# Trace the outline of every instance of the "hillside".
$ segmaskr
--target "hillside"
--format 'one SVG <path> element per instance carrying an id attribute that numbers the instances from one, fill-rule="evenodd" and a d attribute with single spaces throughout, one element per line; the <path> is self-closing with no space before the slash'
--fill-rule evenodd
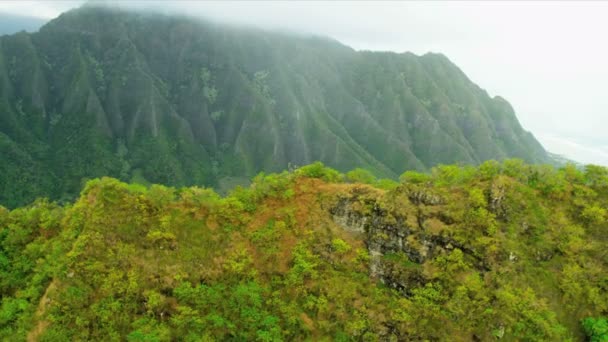
<path id="1" fill-rule="evenodd" d="M 90 180 L 75 203 L 61 206 L 42 199 L 29 206 L 10 211 L 0 208 L 0 335 L 1 339 L 40 341 L 91 340 L 95 341 L 308 340 L 351 340 L 552 341 L 583 340 L 585 332 L 596 342 L 608 338 L 608 322 L 601 316 L 608 314 L 608 266 L 607 241 L 608 169 L 589 165 L 583 172 L 570 165 L 558 170 L 509 160 L 503 163 L 485 162 L 479 168 L 450 166 L 435 168 L 431 174 L 404 172 L 400 184 L 377 180 L 361 169 L 343 175 L 318 163 L 289 172 L 256 176 L 250 188 L 238 188 L 225 198 L 208 189 L 129 185 L 110 178 Z"/>
<path id="2" fill-rule="evenodd" d="M 224 190 L 245 181 L 260 171 L 273 172 L 319 160 L 343 172 L 361 166 L 382 177 L 396 178 L 403 169 L 426 170 L 439 163 L 478 164 L 485 160 L 513 157 L 536 163 L 550 160 L 541 145 L 521 127 L 510 105 L 500 97 L 491 98 L 442 54 L 413 55 L 409 53 L 359 52 L 330 39 L 236 27 L 184 18 L 85 6 L 61 15 L 35 32 L 0 37 L 0 203 L 13 208 L 41 196 L 71 201 L 87 179 L 104 176 L 146 184 L 150 182 L 174 186 L 205 185 Z"/>

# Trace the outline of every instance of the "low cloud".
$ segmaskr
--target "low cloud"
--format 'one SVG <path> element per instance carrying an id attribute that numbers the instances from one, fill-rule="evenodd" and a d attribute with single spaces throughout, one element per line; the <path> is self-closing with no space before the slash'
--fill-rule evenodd
<path id="1" fill-rule="evenodd" d="M 543 134 L 539 134 L 538 138 L 545 147 L 547 149 L 551 152 L 559 154 L 574 161 L 585 164 L 592 164 L 608 166 L 608 146 L 590 146 L 575 140 L 566 138 Z"/>

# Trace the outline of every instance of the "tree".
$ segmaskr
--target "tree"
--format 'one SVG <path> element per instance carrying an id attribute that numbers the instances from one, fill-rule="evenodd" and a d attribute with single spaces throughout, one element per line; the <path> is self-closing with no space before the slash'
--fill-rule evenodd
<path id="1" fill-rule="evenodd" d="M 357 168 L 345 174 L 348 181 L 356 183 L 372 184 L 376 181 L 376 177 L 369 171 L 361 168 Z"/>
<path id="2" fill-rule="evenodd" d="M 583 328 L 590 342 L 608 342 L 608 320 L 602 317 L 600 318 L 594 318 L 590 317 L 583 320 L 582 323 Z"/>

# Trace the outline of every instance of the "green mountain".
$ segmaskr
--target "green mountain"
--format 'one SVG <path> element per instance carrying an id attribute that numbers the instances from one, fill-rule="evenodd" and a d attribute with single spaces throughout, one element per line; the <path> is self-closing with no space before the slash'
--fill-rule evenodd
<path id="1" fill-rule="evenodd" d="M 585 341 L 605 341 L 608 337 L 608 220 L 608 169 L 589 165 L 582 171 L 570 164 L 558 170 L 544 166 L 528 166 L 516 160 L 484 162 L 479 168 L 451 166 L 435 167 L 431 174 L 404 172 L 400 184 L 380 183 L 362 169 L 344 176 L 318 163 L 284 173 L 256 176 L 250 188 L 238 188 L 226 198 L 209 189 L 130 185 L 108 178 L 89 180 L 76 203 L 61 206 L 44 200 L 10 211 L 0 207 L 0 339 L 8 341 L 471 341 Z M 364 180 L 372 185 L 350 182 Z"/>
<path id="2" fill-rule="evenodd" d="M 0 37 L 0 203 L 13 208 L 43 195 L 62 200 L 73 199 L 86 179 L 107 176 L 146 184 L 150 182 L 178 186 L 197 184 L 228 188 L 261 171 L 276 171 L 319 160 L 342 171 L 363 167 L 382 177 L 395 178 L 403 169 L 426 170 L 439 163 L 477 164 L 488 159 L 520 158 L 532 163 L 549 161 L 543 147 L 520 126 L 510 105 L 499 97 L 491 98 L 442 54 L 415 55 L 410 53 L 359 52 L 330 39 L 223 25 L 191 19 L 86 6 L 61 15 L 34 33 L 21 33 Z"/>

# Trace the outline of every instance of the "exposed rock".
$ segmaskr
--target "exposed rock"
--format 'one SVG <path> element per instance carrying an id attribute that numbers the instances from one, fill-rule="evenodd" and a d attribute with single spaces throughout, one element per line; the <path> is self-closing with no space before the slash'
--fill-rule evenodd
<path id="1" fill-rule="evenodd" d="M 433 205 L 438 205 L 444 203 L 443 199 L 438 195 L 432 193 L 426 190 L 420 189 L 416 189 L 418 190 L 413 190 L 408 193 L 408 197 L 412 203 L 418 204 Z"/>
<path id="2" fill-rule="evenodd" d="M 507 220 L 508 218 L 508 213 L 507 206 L 505 206 L 504 201 L 506 197 L 506 184 L 499 178 L 494 182 L 492 184 L 489 193 L 488 199 L 490 210 L 495 214 L 498 219 Z"/>
<path id="3" fill-rule="evenodd" d="M 417 213 L 415 218 L 408 219 L 396 213 L 390 213 L 373 200 L 361 198 L 356 194 L 349 198 L 340 198 L 335 206 L 330 209 L 334 222 L 347 231 L 359 234 L 363 234 L 370 258 L 369 265 L 370 276 L 377 278 L 386 285 L 393 288 L 406 295 L 411 287 L 423 285 L 426 281 L 421 272 L 404 272 L 396 268 L 385 257 L 392 254 L 401 254 L 407 257 L 407 261 L 420 265 L 440 254 L 456 249 L 460 249 L 464 253 L 476 260 L 478 269 L 483 272 L 488 270 L 487 265 L 478 257 L 474 251 L 446 236 L 432 233 L 425 229 L 425 218 Z M 443 202 L 439 196 L 422 191 L 411 192 L 410 202 L 419 205 L 438 205 Z M 410 222 L 416 222 L 413 226 Z M 367 208 L 362 210 L 357 208 Z"/>
<path id="4" fill-rule="evenodd" d="M 351 232 L 358 233 L 365 233 L 365 225 L 367 221 L 367 217 L 356 211 L 352 207 L 352 202 L 347 199 L 341 199 L 336 207 L 332 208 L 330 211 L 332 215 L 334 222 L 346 230 Z"/>

